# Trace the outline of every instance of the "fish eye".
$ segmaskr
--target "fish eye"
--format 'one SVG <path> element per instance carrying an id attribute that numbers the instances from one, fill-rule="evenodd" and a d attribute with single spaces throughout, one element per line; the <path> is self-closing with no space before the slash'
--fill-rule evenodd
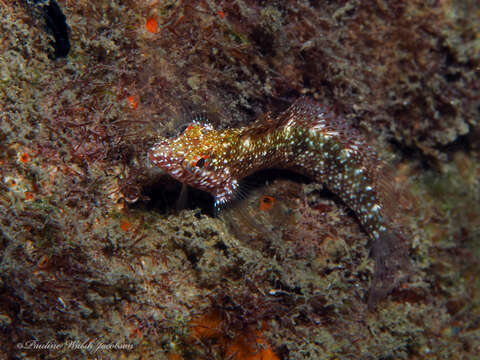
<path id="1" fill-rule="evenodd" d="M 200 168 L 204 168 L 203 167 L 205 164 L 205 158 L 203 157 L 201 158 L 197 161 L 196 166 Z"/>
<path id="2" fill-rule="evenodd" d="M 208 156 L 204 155 L 203 155 L 189 161 L 185 161 L 185 165 L 184 166 L 188 171 L 192 171 L 194 169 L 192 168 L 197 168 L 201 169 L 208 166 L 208 161 L 207 163 Z"/>

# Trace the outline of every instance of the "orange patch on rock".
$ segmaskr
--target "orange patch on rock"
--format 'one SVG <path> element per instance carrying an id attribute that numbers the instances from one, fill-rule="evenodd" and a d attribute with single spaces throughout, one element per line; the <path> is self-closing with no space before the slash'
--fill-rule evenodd
<path id="1" fill-rule="evenodd" d="M 127 220 L 122 220 L 121 225 L 120 223 L 120 227 L 123 231 L 127 232 L 128 231 L 132 228 L 133 224 Z"/>
<path id="2" fill-rule="evenodd" d="M 152 17 L 147 19 L 146 24 L 145 26 L 147 31 L 154 34 L 158 32 L 158 23 L 155 18 Z"/>
<path id="3" fill-rule="evenodd" d="M 269 211 L 273 206 L 275 201 L 274 197 L 265 195 L 260 198 L 260 203 L 259 207 L 261 211 Z"/>
<path id="4" fill-rule="evenodd" d="M 246 335 L 240 336 L 227 345 L 226 352 L 226 357 L 237 360 L 280 360 L 276 355 L 263 337 L 260 332 L 256 332 L 254 336 L 250 335 L 251 336 Z"/>
<path id="5" fill-rule="evenodd" d="M 24 196 L 25 196 L 25 200 L 28 201 L 30 201 L 34 199 L 34 195 L 33 193 L 29 191 L 25 191 Z"/>
<path id="6" fill-rule="evenodd" d="M 128 101 L 130 105 L 133 109 L 137 109 L 138 104 L 134 96 L 129 96 L 128 99 Z"/>
<path id="7" fill-rule="evenodd" d="M 19 161 L 23 163 L 26 163 L 30 161 L 31 159 L 29 154 L 27 153 L 23 153 L 19 155 Z"/>
<path id="8" fill-rule="evenodd" d="M 251 332 L 238 334 L 234 339 L 227 337 L 222 331 L 222 321 L 220 316 L 215 313 L 211 313 L 202 315 L 192 321 L 190 331 L 192 339 L 197 339 L 201 340 L 210 339 L 215 339 L 217 343 L 222 345 L 225 350 L 225 357 L 234 360 L 279 360 L 278 356 L 274 353 L 270 346 L 262 335 L 260 331 Z"/>
<path id="9" fill-rule="evenodd" d="M 191 332 L 191 337 L 199 339 L 206 339 L 216 337 L 220 335 L 221 331 L 221 319 L 217 314 L 213 313 L 211 314 L 206 314 L 198 317 L 192 321 L 190 330 Z"/>

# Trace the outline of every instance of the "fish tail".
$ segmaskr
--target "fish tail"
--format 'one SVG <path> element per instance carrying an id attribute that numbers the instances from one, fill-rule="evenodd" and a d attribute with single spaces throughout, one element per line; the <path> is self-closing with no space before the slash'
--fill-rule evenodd
<path id="1" fill-rule="evenodd" d="M 383 232 L 378 238 L 374 239 L 371 249 L 371 254 L 375 262 L 375 269 L 372 282 L 368 296 L 368 307 L 371 309 L 375 308 L 379 301 L 383 299 L 410 276 L 413 272 L 413 266 L 410 262 L 404 236 L 399 229 L 390 229 Z"/>

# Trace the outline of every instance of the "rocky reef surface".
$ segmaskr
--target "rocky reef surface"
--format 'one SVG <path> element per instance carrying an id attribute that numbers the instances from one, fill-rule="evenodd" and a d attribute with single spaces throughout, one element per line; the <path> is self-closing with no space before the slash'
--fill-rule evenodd
<path id="1" fill-rule="evenodd" d="M 54 36 L 29 2 L 0 1 L 0 352 L 10 359 L 116 358 L 189 359 L 459 359 L 480 357 L 480 125 L 480 8 L 477 1 L 246 1 L 68 1 L 57 1 L 68 22 L 70 50 L 66 58 L 55 58 Z M 179 183 L 147 166 L 146 151 L 160 136 L 172 136 L 197 113 L 206 113 L 214 125 L 222 128 L 246 125 L 268 111 L 279 112 L 303 94 L 332 107 L 368 137 L 378 152 L 392 164 L 392 185 L 399 190 L 399 221 L 409 236 L 409 252 L 416 274 L 372 310 L 367 308 L 366 299 L 373 272 L 367 236 L 349 210 L 318 184 L 287 174 L 267 172 L 255 176 L 245 197 L 215 217 L 209 195 L 192 190 L 185 201 Z"/>

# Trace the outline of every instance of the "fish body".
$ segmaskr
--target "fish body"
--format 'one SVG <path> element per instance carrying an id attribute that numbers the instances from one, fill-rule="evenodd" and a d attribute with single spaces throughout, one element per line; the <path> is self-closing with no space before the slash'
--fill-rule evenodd
<path id="1" fill-rule="evenodd" d="M 208 124 L 193 123 L 178 137 L 164 140 L 154 145 L 149 152 L 149 159 L 152 164 L 161 168 L 180 182 L 211 193 L 215 198 L 215 204 L 219 206 L 233 199 L 241 179 L 257 171 L 271 168 L 286 169 L 300 173 L 322 183 L 345 202 L 355 213 L 361 224 L 372 240 L 372 252 L 376 262 L 376 293 L 380 296 L 389 291 L 395 281 L 395 275 L 401 263 L 405 264 L 405 252 L 400 244 L 403 240 L 401 233 L 392 221 L 386 209 L 394 204 L 386 203 L 384 180 L 382 174 L 383 162 L 379 160 L 375 152 L 358 132 L 348 125 L 344 120 L 311 99 L 303 97 L 299 99 L 284 112 L 274 119 L 269 115 L 250 126 L 223 130 L 216 130 Z"/>

